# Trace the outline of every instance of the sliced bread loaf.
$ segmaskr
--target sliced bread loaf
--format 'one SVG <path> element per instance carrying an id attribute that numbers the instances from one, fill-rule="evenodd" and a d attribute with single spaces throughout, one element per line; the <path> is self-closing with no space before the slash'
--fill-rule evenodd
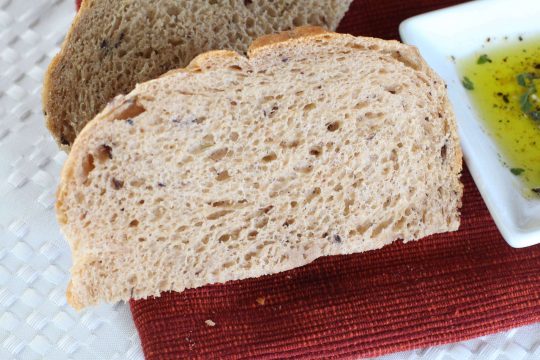
<path id="1" fill-rule="evenodd" d="M 290 29 L 296 26 L 310 24 L 335 29 L 352 0 L 300 0 L 296 1 L 286 0 L 126 0 L 85 0 L 58 55 L 53 60 L 46 74 L 43 91 L 43 104 L 47 126 L 56 140 L 67 151 L 78 133 L 114 96 L 131 91 L 137 83 L 152 79 L 169 70 L 185 66 L 198 54 L 212 49 L 229 49 L 243 53 L 256 37 L 266 34 Z"/>
<path id="2" fill-rule="evenodd" d="M 353 253 L 377 249 L 397 239 L 414 240 L 434 233 L 457 230 L 459 224 L 461 155 L 454 119 L 442 80 L 426 65 L 415 48 L 391 41 L 331 33 L 317 28 L 305 28 L 259 39 L 249 49 L 249 59 L 231 51 L 215 51 L 199 55 L 189 66 L 137 86 L 128 96 L 119 96 L 80 133 L 63 168 L 56 210 L 61 227 L 73 250 L 72 280 L 68 292 L 69 303 L 76 308 L 99 303 L 145 297 L 169 290 L 179 291 L 207 284 L 270 274 L 304 265 L 321 256 Z"/>

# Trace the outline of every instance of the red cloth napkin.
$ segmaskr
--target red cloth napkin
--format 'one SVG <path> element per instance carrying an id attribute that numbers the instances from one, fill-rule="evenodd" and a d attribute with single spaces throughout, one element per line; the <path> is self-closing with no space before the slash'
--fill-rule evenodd
<path id="1" fill-rule="evenodd" d="M 398 242 L 377 251 L 347 256 L 325 257 L 304 267 L 276 275 L 189 290 L 182 293 L 166 293 L 160 298 L 130 302 L 131 308 L 147 359 L 212 358 L 261 358 L 274 359 L 295 358 L 316 359 L 365 357 L 458 341 L 508 329 L 540 320 L 540 246 L 514 250 L 506 244 L 497 230 L 467 170 L 463 174 L 465 189 L 461 228 L 458 232 L 433 236 L 407 244 Z M 341 32 L 386 38 L 398 38 L 398 22 L 410 16 L 456 3 L 452 0 L 382 1 L 355 1 L 339 28 Z"/>

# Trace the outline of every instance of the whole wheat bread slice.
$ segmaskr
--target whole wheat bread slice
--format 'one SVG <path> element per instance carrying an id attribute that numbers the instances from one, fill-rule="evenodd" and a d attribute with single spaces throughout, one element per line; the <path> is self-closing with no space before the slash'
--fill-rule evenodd
<path id="1" fill-rule="evenodd" d="M 434 233 L 457 230 L 459 224 L 461 155 L 454 119 L 442 80 L 427 66 L 415 48 L 391 41 L 329 33 L 317 28 L 302 28 L 295 31 L 264 37 L 254 42 L 247 58 L 230 51 L 214 51 L 197 56 L 186 69 L 175 70 L 160 78 L 139 85 L 128 96 L 119 96 L 80 133 L 63 168 L 56 210 L 61 227 L 73 251 L 72 277 L 68 292 L 69 303 L 76 308 L 99 303 L 145 297 L 169 290 L 179 291 L 207 284 L 270 274 L 304 265 L 321 256 L 353 253 L 377 249 L 397 239 L 414 240 Z"/>
<path id="2" fill-rule="evenodd" d="M 61 147 L 68 151 L 78 133 L 114 96 L 131 91 L 137 83 L 152 79 L 169 70 L 186 66 L 197 54 L 214 49 L 228 49 L 244 53 L 253 40 L 262 35 L 290 29 L 296 26 L 310 24 L 335 29 L 352 0 L 274 0 L 260 0 L 256 1 L 234 0 L 85 0 L 75 19 L 58 55 L 53 59 L 45 76 L 43 92 L 43 104 L 47 127 Z"/>

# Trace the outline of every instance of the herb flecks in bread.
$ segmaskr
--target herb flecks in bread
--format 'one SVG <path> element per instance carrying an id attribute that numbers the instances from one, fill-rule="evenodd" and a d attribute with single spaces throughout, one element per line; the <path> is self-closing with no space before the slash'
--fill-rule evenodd
<path id="1" fill-rule="evenodd" d="M 377 249 L 397 239 L 408 241 L 458 228 L 462 186 L 460 182 L 461 158 L 455 123 L 442 80 L 426 65 L 415 48 L 396 42 L 331 33 L 312 28 L 302 28 L 289 33 L 264 38 L 251 47 L 247 58 L 230 51 L 214 51 L 196 57 L 188 67 L 139 85 L 130 94 L 116 98 L 102 113 L 89 123 L 76 140 L 64 168 L 57 201 L 58 219 L 73 251 L 72 279 L 67 297 L 76 309 L 100 302 L 148 297 L 169 290 L 180 291 L 209 284 L 270 274 L 304 265 L 321 256 L 347 254 Z"/>
<path id="2" fill-rule="evenodd" d="M 46 74 L 43 93 L 43 103 L 47 126 L 61 147 L 68 150 L 78 133 L 115 95 L 128 93 L 139 83 L 152 79 L 170 70 L 185 66 L 198 54 L 215 49 L 229 49 L 244 53 L 251 42 L 258 36 L 307 24 L 323 26 L 334 30 L 353 0 L 301 0 L 297 1 L 281 0 L 272 1 L 268 0 L 251 1 L 235 0 L 85 0 L 63 44 L 61 52 L 54 58 Z"/>

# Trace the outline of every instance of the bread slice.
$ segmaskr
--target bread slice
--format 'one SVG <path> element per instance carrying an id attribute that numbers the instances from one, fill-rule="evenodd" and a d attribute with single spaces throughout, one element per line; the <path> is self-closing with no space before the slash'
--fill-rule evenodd
<path id="1" fill-rule="evenodd" d="M 155 78 L 169 70 L 186 66 L 197 54 L 214 49 L 229 49 L 244 53 L 252 41 L 260 35 L 291 29 L 295 26 L 310 24 L 335 29 L 349 6 L 352 0 L 273 0 L 113 0 L 85 0 L 63 44 L 61 52 L 53 59 L 45 76 L 43 95 L 43 105 L 47 126 L 61 147 L 68 150 L 78 133 L 114 96 L 132 91 L 135 84 Z"/>
<path id="2" fill-rule="evenodd" d="M 57 212 L 61 227 L 72 248 L 73 258 L 72 278 L 68 293 L 69 303 L 76 308 L 98 303 L 156 296 L 167 290 L 179 291 L 207 284 L 270 274 L 302 266 L 321 256 L 353 253 L 377 249 L 397 239 L 414 240 L 434 233 L 457 230 L 459 224 L 461 155 L 454 117 L 448 101 L 444 82 L 427 66 L 415 48 L 397 42 L 325 32 L 318 28 L 301 28 L 294 31 L 263 37 L 250 46 L 249 59 L 231 51 L 213 51 L 198 56 L 189 66 L 140 85 L 127 96 L 119 96 L 83 130 L 75 142 L 63 170 L 58 193 Z"/>

